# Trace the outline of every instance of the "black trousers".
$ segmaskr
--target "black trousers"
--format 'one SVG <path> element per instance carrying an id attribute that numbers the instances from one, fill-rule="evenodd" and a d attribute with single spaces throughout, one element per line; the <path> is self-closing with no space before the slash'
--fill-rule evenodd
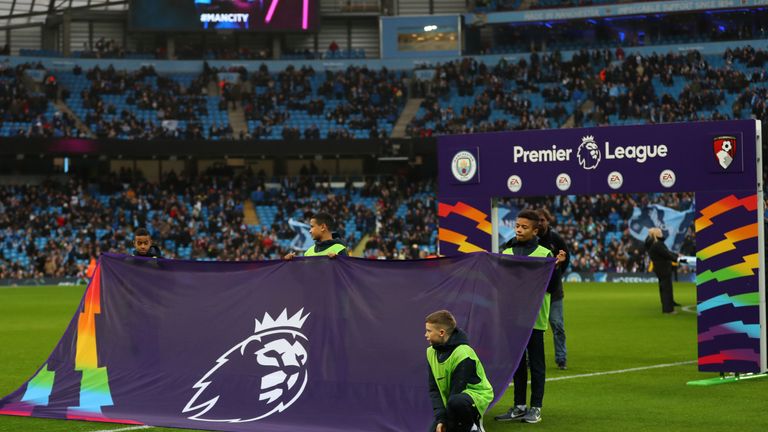
<path id="1" fill-rule="evenodd" d="M 474 404 L 474 402 L 470 396 L 463 393 L 450 396 L 447 402 L 445 427 L 447 432 L 469 432 L 474 424 L 479 421 L 480 415 Z M 435 432 L 437 425 L 437 421 L 434 421 L 429 432 Z"/>
<path id="2" fill-rule="evenodd" d="M 530 407 L 542 407 L 545 385 L 546 373 L 546 369 L 544 345 L 544 331 L 534 329 L 529 339 L 526 350 L 515 373 L 513 378 L 514 388 L 514 405 L 526 405 L 528 370 L 530 367 L 531 375 L 531 388 Z"/>
<path id="3" fill-rule="evenodd" d="M 659 282 L 659 287 L 660 297 L 662 308 L 662 312 L 666 313 L 674 311 L 674 302 L 673 287 L 672 274 L 664 276 L 657 275 Z"/>

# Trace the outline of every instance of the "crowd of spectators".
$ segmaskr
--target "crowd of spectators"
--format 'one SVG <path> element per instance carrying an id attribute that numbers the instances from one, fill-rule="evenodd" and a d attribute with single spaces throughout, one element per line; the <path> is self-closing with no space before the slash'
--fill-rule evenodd
<path id="1" fill-rule="evenodd" d="M 42 138 L 69 136 L 80 136 L 74 118 L 65 112 L 49 109 L 49 100 L 56 98 L 58 87 L 54 77 L 45 74 L 42 83 L 33 83 L 41 89 L 36 92 L 30 91 L 24 81 L 34 82 L 33 78 L 24 76 L 27 70 L 45 70 L 41 64 L 24 64 L 13 67 L 7 62 L 2 62 L 0 66 L 0 129 L 8 122 L 9 127 L 4 134 L 8 136 Z"/>
<path id="2" fill-rule="evenodd" d="M 188 85 L 184 85 L 170 78 L 158 75 L 152 66 L 143 66 L 137 71 L 119 71 L 111 65 L 103 69 L 98 66 L 85 72 L 77 65 L 73 71 L 75 75 L 85 74 L 90 86 L 81 92 L 80 96 L 87 111 L 84 122 L 93 128 L 98 136 L 106 138 L 138 139 L 167 138 L 198 139 L 203 137 L 203 127 L 199 119 L 209 116 L 207 100 L 208 86 L 201 76 L 192 80 Z M 125 95 L 125 104 L 118 113 L 118 105 L 104 101 L 104 95 Z M 138 117 L 135 110 L 150 110 L 156 112 L 155 121 Z M 186 122 L 187 128 L 176 127 L 178 120 Z M 217 125 L 216 134 L 226 135 L 226 131 L 219 131 Z M 165 120 L 174 120 L 172 124 L 164 123 Z"/>
<path id="3" fill-rule="evenodd" d="M 424 97 L 422 112 L 411 121 L 406 130 L 411 137 L 507 130 L 518 130 L 560 127 L 567 123 L 576 127 L 627 123 L 648 124 L 684 121 L 713 120 L 764 116 L 764 93 L 768 76 L 763 68 L 768 52 L 747 46 L 726 50 L 714 65 L 697 51 L 644 55 L 626 54 L 623 49 L 580 51 L 565 61 L 558 52 L 542 55 L 535 53 L 516 62 L 509 62 L 502 58 L 494 67 L 471 58 L 435 65 L 432 79 L 416 80 L 416 93 Z M 463 97 L 473 98 L 471 103 L 457 109 L 455 102 Z"/>
<path id="4" fill-rule="evenodd" d="M 652 123 L 705 120 L 718 120 L 743 117 L 741 111 L 733 105 L 726 107 L 727 111 L 718 109 L 726 100 L 727 94 L 734 95 L 753 84 L 759 85 L 767 80 L 762 68 L 765 53 L 734 56 L 734 52 L 755 51 L 748 47 L 743 49 L 726 51 L 724 55 L 726 62 L 725 66 L 714 67 L 696 51 L 680 54 L 640 56 L 629 56 L 620 64 L 612 63 L 598 73 L 599 79 L 590 91 L 590 99 L 596 104 L 590 118 L 597 124 L 610 124 L 608 117 L 615 114 L 622 120 L 630 118 Z M 755 69 L 754 74 L 732 67 L 734 61 Z M 669 89 L 675 89 L 675 82 L 685 82 L 679 95 Z M 654 86 L 653 78 L 658 78 L 661 86 Z"/>
<path id="5" fill-rule="evenodd" d="M 81 119 L 98 137 L 124 139 L 201 139 L 208 138 L 231 139 L 279 139 L 271 133 L 278 126 L 279 137 L 285 139 L 347 139 L 360 138 L 358 131 L 364 131 L 368 138 L 387 138 L 389 130 L 381 124 L 395 124 L 407 98 L 407 83 L 404 72 L 393 72 L 384 68 L 377 70 L 354 66 L 338 71 L 327 71 L 318 76 L 311 67 L 288 67 L 278 72 L 271 72 L 265 64 L 253 72 L 241 67 L 214 68 L 205 63 L 202 72 L 193 78 L 180 81 L 174 77 L 160 75 L 149 65 L 134 71 L 118 70 L 112 65 L 84 70 L 77 64 L 71 74 L 86 79 L 88 85 L 78 93 L 84 112 Z M 227 111 L 241 109 L 252 128 L 235 133 L 230 123 L 210 121 L 217 116 L 211 110 Z M 3 99 L 0 110 L 18 112 L 12 100 Z M 70 90 L 64 86 L 59 93 L 64 101 L 70 100 Z M 293 114 L 306 112 L 298 116 L 312 121 L 291 121 Z M 218 97 L 218 103 L 211 103 L 210 97 Z M 210 94 L 212 86 L 218 88 L 216 93 Z M 149 116 L 141 114 L 148 111 L 154 114 Z M 41 103 L 46 104 L 45 98 L 40 98 Z"/>
<path id="6" fill-rule="evenodd" d="M 251 260 L 278 259 L 290 250 L 290 242 L 298 234 L 288 222 L 291 218 L 305 222 L 312 213 L 320 210 L 329 212 L 336 218 L 338 235 L 352 249 L 362 242 L 363 257 L 374 259 L 422 259 L 435 253 L 437 224 L 435 187 L 433 181 L 413 181 L 404 177 L 369 178 L 355 187 L 350 180 L 342 187 L 334 187 L 321 175 L 311 172 L 296 178 L 282 178 L 271 184 L 261 173 L 207 174 L 191 178 L 170 173 L 157 183 L 147 183 L 135 172 L 123 171 L 94 183 L 71 179 L 64 183 L 48 180 L 38 185 L 0 186 L 0 279 L 15 278 L 67 277 L 83 275 L 90 259 L 102 252 L 131 253 L 133 229 L 146 226 L 166 257 L 209 260 Z M 684 212 L 694 206 L 693 193 L 576 196 L 563 196 L 502 200 L 501 207 L 516 208 L 548 208 L 558 221 L 553 226 L 564 238 L 571 254 L 571 272 L 644 272 L 647 266 L 641 240 L 632 235 L 629 221 L 635 209 L 657 204 Z M 250 199 L 257 206 L 274 206 L 277 210 L 272 224 L 248 225 L 244 216 L 245 201 Z M 677 251 L 684 255 L 696 255 L 693 228 L 688 227 Z"/>
<path id="7" fill-rule="evenodd" d="M 377 215 L 376 228 L 364 246 L 364 256 L 368 258 L 383 259 L 412 259 L 425 258 L 436 251 L 436 238 L 438 222 L 437 215 L 437 206 L 434 183 L 430 181 L 413 183 L 402 177 L 388 179 L 375 190 L 368 189 L 365 193 L 377 197 Z"/>
<path id="8" fill-rule="evenodd" d="M 411 137 L 492 131 L 536 129 L 559 127 L 565 122 L 567 112 L 584 99 L 589 80 L 595 72 L 592 57 L 601 57 L 607 55 L 605 51 L 585 51 L 564 62 L 559 52 L 541 55 L 534 53 L 527 58 L 512 63 L 503 58 L 494 66 L 490 66 L 473 58 L 466 58 L 436 66 L 432 80 L 424 80 L 417 83 L 418 91 L 424 98 L 422 105 L 425 114 L 413 119 L 406 130 Z M 473 101 L 458 112 L 450 104 L 458 96 L 472 97 Z M 492 121 L 488 120 L 494 111 L 502 113 L 504 117 Z M 544 102 L 535 107 L 531 100 L 534 94 Z"/>
<path id="9" fill-rule="evenodd" d="M 392 245 L 418 243 L 420 249 L 435 241 L 430 236 L 436 224 L 434 196 L 425 203 L 414 200 L 418 193 L 433 190 L 429 182 L 413 182 L 403 178 L 366 179 L 362 186 L 356 186 L 350 181 L 343 187 L 334 189 L 323 175 L 280 178 L 277 183 L 269 183 L 262 173 L 247 172 L 236 175 L 226 171 L 191 177 L 170 173 L 156 183 L 147 183 L 139 173 L 124 170 L 95 182 L 70 179 L 65 182 L 47 180 L 38 185 L 1 186 L 0 194 L 0 279 L 82 276 L 91 258 L 103 252 L 131 253 L 134 228 L 146 226 L 165 257 L 210 260 L 251 260 L 278 259 L 290 250 L 290 242 L 297 234 L 288 222 L 292 218 L 305 222 L 312 213 L 322 210 L 331 213 L 337 219 L 337 230 L 341 238 L 353 249 L 363 237 L 355 234 L 379 234 L 380 247 L 371 247 L 365 254 L 370 257 L 414 257 L 405 246 L 396 251 Z M 275 206 L 277 212 L 273 224 L 246 224 L 243 208 L 249 198 L 257 206 Z M 408 206 L 407 216 L 402 220 L 395 214 L 401 206 Z"/>
<path id="10" fill-rule="evenodd" d="M 359 139 L 361 130 L 370 138 L 388 138 L 388 132 L 380 123 L 395 124 L 411 87 L 415 96 L 424 98 L 421 110 L 406 127 L 407 136 L 413 137 L 481 132 L 633 123 L 654 123 L 741 118 L 764 112 L 764 88 L 768 78 L 763 67 L 768 53 L 748 46 L 726 50 L 718 62 L 695 51 L 677 53 L 638 55 L 618 49 L 582 50 L 566 60 L 558 51 L 545 54 L 534 53 L 513 62 L 503 58 L 493 66 L 471 57 L 434 66 L 432 78 L 407 80 L 405 72 L 352 66 L 342 70 L 317 72 L 311 66 L 289 67 L 273 73 L 265 64 L 253 72 L 242 66 L 218 70 L 205 64 L 200 75 L 184 82 L 157 74 L 150 65 L 135 71 L 118 71 L 112 66 L 84 71 L 76 66 L 73 73 L 85 75 L 90 85 L 79 95 L 87 111 L 82 119 L 99 137 L 129 139 L 174 138 L 181 139 L 217 138 L 226 139 Z M 44 95 L 32 93 L 16 77 L 24 71 L 6 66 L 0 82 L 0 109 L 3 121 L 25 121 L 38 126 L 12 131 L 12 135 L 50 136 L 50 130 L 59 130 L 58 136 L 79 135 L 74 120 L 64 113 L 40 119 L 48 103 Z M 228 123 L 211 122 L 210 87 L 216 82 L 221 96 L 218 111 L 241 107 L 251 129 L 236 133 Z M 68 98 L 69 90 L 56 84 L 54 71 L 48 74 L 53 87 L 48 98 Z M 123 95 L 127 104 L 118 106 L 103 98 L 107 95 Z M 153 117 L 139 116 L 134 110 L 151 110 L 157 114 Z M 239 80 L 221 79 L 221 72 L 238 75 Z"/>
<path id="11" fill-rule="evenodd" d="M 332 189 L 310 176 L 281 180 L 279 187 L 266 188 L 266 179 L 256 174 L 194 177 L 171 175 L 156 184 L 148 184 L 124 173 L 91 185 L 72 179 L 68 185 L 50 181 L 38 186 L 3 186 L 0 190 L 0 254 L 0 278 L 77 275 L 90 258 L 104 251 L 127 252 L 133 228 L 147 225 L 170 257 L 205 259 L 263 259 L 280 257 L 294 233 L 286 220 L 328 207 L 341 222 L 342 237 L 350 243 L 361 240 L 343 227 L 354 220 L 355 230 L 371 236 L 364 243 L 365 257 L 392 259 L 423 257 L 433 251 L 437 223 L 434 185 L 430 182 L 412 183 L 400 177 L 368 182 L 361 188 Z M 503 59 L 495 66 L 470 58 L 435 66 L 434 77 L 413 85 L 414 94 L 424 97 L 423 112 L 406 129 L 412 137 L 473 132 L 613 124 L 620 122 L 653 123 L 751 117 L 768 122 L 768 76 L 764 69 L 768 53 L 748 46 L 726 50 L 720 58 L 706 57 L 695 51 L 637 56 L 622 49 L 582 51 L 565 61 L 559 53 L 535 54 L 514 62 Z M 240 103 L 249 119 L 258 121 L 258 127 L 240 138 L 267 137 L 272 127 L 281 126 L 284 139 L 321 139 L 318 123 L 303 128 L 286 125 L 293 110 L 336 124 L 326 135 L 330 138 L 352 138 L 352 129 L 367 129 L 376 137 L 378 118 L 395 119 L 407 94 L 404 74 L 358 67 L 319 73 L 310 68 L 287 68 L 274 74 L 264 65 L 254 72 L 241 67 L 221 71 L 207 67 L 188 86 L 157 74 L 150 66 L 129 73 L 110 68 L 73 71 L 87 76 L 90 85 L 80 96 L 90 111 L 85 123 L 98 125 L 104 136 L 149 139 L 157 137 L 203 138 L 199 118 L 206 116 L 209 82 L 220 86 L 223 107 Z M 558 228 L 574 252 L 571 270 L 631 272 L 644 270 L 642 247 L 625 226 L 633 208 L 653 202 L 684 211 L 692 205 L 691 194 L 668 194 L 661 196 L 630 195 L 548 199 L 533 203 L 558 213 Z M 12 135 L 42 137 L 79 134 L 72 118 L 61 112 L 47 118 L 48 99 L 60 92 L 33 93 L 21 82 L 25 70 L 39 65 L 12 66 L 0 64 L 0 121 L 29 124 Z M 254 227 L 244 223 L 242 205 L 255 190 L 258 203 L 278 206 L 279 214 L 274 225 Z M 135 109 L 156 111 L 159 119 L 185 120 L 188 129 L 167 130 L 162 124 L 140 119 L 129 109 L 120 113 L 103 98 L 107 95 L 123 95 Z M 231 126 L 213 124 L 207 132 L 212 136 L 233 137 Z M 219 72 L 239 73 L 240 86 L 220 80 Z M 680 252 L 693 255 L 693 232 L 688 232 Z M 472 103 L 457 109 L 452 100 L 471 97 Z M 359 197 L 377 197 L 374 207 L 360 204 Z M 6 254 L 10 251 L 29 260 L 28 265 Z"/>
<path id="12" fill-rule="evenodd" d="M 286 124 L 291 117 L 291 111 L 303 111 L 313 120 L 313 124 L 303 129 L 293 126 L 283 128 L 282 136 L 286 139 L 296 138 L 302 135 L 309 139 L 319 139 L 321 135 L 316 123 L 323 121 L 330 124 L 326 139 L 343 139 L 354 138 L 353 130 L 367 130 L 370 138 L 386 138 L 386 132 L 379 129 L 379 121 L 384 120 L 393 124 L 401 111 L 407 95 L 407 86 L 404 72 L 395 73 L 385 68 L 375 70 L 364 67 L 351 66 L 341 71 L 327 71 L 319 77 L 312 67 L 297 68 L 290 66 L 276 74 L 270 72 L 267 65 L 263 65 L 248 77 L 248 85 L 241 90 L 241 103 L 245 111 L 246 119 L 257 121 L 258 125 L 250 132 L 254 138 L 269 136 L 273 127 Z"/>
<path id="13" fill-rule="evenodd" d="M 591 273 L 600 272 L 634 273 L 647 271 L 648 264 L 642 241 L 631 233 L 630 220 L 636 208 L 644 208 L 652 203 L 682 212 L 694 208 L 694 193 L 665 193 L 663 194 L 641 194 L 547 197 L 532 199 L 505 199 L 499 205 L 513 209 L 532 208 L 547 208 L 558 221 L 552 226 L 565 240 L 571 254 L 570 271 Z M 694 256 L 696 250 L 692 223 L 685 230 L 677 252 L 685 256 Z"/>

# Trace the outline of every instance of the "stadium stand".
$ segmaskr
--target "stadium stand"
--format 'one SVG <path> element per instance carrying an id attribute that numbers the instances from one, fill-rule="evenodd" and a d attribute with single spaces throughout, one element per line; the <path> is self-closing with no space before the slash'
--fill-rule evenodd
<path id="1" fill-rule="evenodd" d="M 757 95 L 765 94 L 766 75 L 763 69 L 767 52 L 747 46 L 727 50 L 721 55 L 702 55 L 696 51 L 680 54 L 626 55 L 623 50 L 583 50 L 564 62 L 557 54 L 545 55 L 531 54 L 528 61 L 509 63 L 503 59 L 497 64 L 490 66 L 471 58 L 438 66 L 433 79 L 418 85 L 425 98 L 421 108 L 408 127 L 408 134 L 413 137 L 475 132 L 563 127 L 571 116 L 569 125 L 583 127 L 683 121 L 764 118 L 764 102 Z"/>
<path id="2" fill-rule="evenodd" d="M 404 71 L 392 72 L 384 68 L 377 71 L 362 67 L 349 67 L 343 71 L 320 74 L 309 68 L 298 69 L 290 66 L 276 74 L 271 74 L 265 65 L 249 76 L 250 91 L 243 92 L 242 101 L 248 121 L 249 134 L 257 139 L 288 139 L 303 136 L 308 139 L 336 139 L 383 138 L 389 136 L 407 98 L 407 88 Z"/>
<path id="3" fill-rule="evenodd" d="M 204 260 L 220 259 L 229 260 L 275 259 L 290 251 L 297 233 L 288 222 L 293 219 L 304 223 L 314 211 L 328 211 L 337 219 L 339 235 L 352 249 L 364 240 L 362 256 L 373 259 L 415 259 L 436 253 L 437 211 L 433 181 L 412 181 L 403 177 L 368 178 L 356 185 L 350 181 L 336 188 L 322 176 L 307 176 L 270 182 L 258 174 L 222 175 L 208 174 L 193 178 L 170 174 L 154 185 L 144 182 L 138 173 L 124 171 L 94 184 L 76 180 L 63 183 L 50 180 L 38 186 L 0 186 L 0 278 L 31 278 L 81 275 L 91 258 L 105 251 L 130 252 L 132 233 L 136 227 L 146 226 L 167 257 Z M 637 194 L 619 196 L 553 197 L 536 200 L 506 200 L 501 205 L 518 210 L 525 207 L 546 207 L 557 217 L 556 227 L 568 243 L 573 253 L 571 264 L 573 271 L 598 271 L 631 272 L 643 271 L 645 264 L 640 243 L 629 233 L 629 221 L 634 209 L 656 203 L 678 211 L 690 209 L 693 204 L 692 194 Z M 243 214 L 245 200 L 253 201 L 259 221 L 257 225 L 246 225 Z M 694 254 L 693 232 L 689 228 L 682 243 L 681 254 Z"/>
<path id="4" fill-rule="evenodd" d="M 481 58 L 469 58 L 436 66 L 433 79 L 414 81 L 414 95 L 425 97 L 422 106 L 408 126 L 407 133 L 412 137 L 474 132 L 580 126 L 611 125 L 736 118 L 745 118 L 761 110 L 760 98 L 750 97 L 764 93 L 766 77 L 763 67 L 767 52 L 746 45 L 727 50 L 721 55 L 702 55 L 695 51 L 678 54 L 628 55 L 623 49 L 580 51 L 566 61 L 558 54 L 530 54 L 526 59 L 511 63 L 502 58 L 497 64 L 486 65 Z M 274 74 L 264 65 L 254 72 L 244 69 L 218 70 L 206 66 L 200 75 L 178 73 L 160 76 L 149 66 L 136 71 L 118 71 L 112 66 L 84 71 L 43 71 L 48 79 L 54 80 L 69 108 L 99 137 L 126 139 L 144 138 L 283 139 L 383 138 L 389 136 L 408 96 L 408 72 L 350 66 L 345 71 L 317 73 L 310 67 L 288 67 Z M 47 96 L 31 92 L 21 82 L 25 67 L 13 69 L 6 65 L 2 77 L 4 96 L 0 105 L 3 123 L 1 136 L 40 136 L 41 123 L 48 136 L 78 136 L 73 120 L 53 107 L 56 89 Z M 249 131 L 235 136 L 229 121 L 228 106 L 243 107 Z M 234 84 L 218 78 L 221 73 L 238 75 L 243 83 Z M 216 94 L 210 94 L 210 83 L 216 83 Z M 587 112 L 579 108 L 591 106 Z M 33 118 L 38 127 L 33 130 Z"/>
<path id="5" fill-rule="evenodd" d="M 74 119 L 66 113 L 59 111 L 49 100 L 49 96 L 57 91 L 58 84 L 54 77 L 46 73 L 40 65 L 25 64 L 13 68 L 6 62 L 0 64 L 0 136 L 49 137 L 78 136 L 80 132 L 76 129 Z M 32 79 L 27 77 L 28 71 L 39 72 L 44 82 L 35 86 L 25 85 L 25 81 Z M 37 87 L 46 93 L 31 90 L 27 87 Z"/>
<path id="6" fill-rule="evenodd" d="M 223 177 L 205 176 L 194 179 L 172 176 L 156 184 L 139 185 L 128 172 L 94 186 L 79 181 L 68 185 L 49 182 L 41 186 L 3 186 L 0 205 L 2 240 L 1 278 L 80 274 L 90 258 L 105 250 L 126 251 L 133 227 L 148 225 L 168 256 L 189 259 L 274 259 L 287 251 L 296 233 L 287 222 L 291 218 L 302 221 L 312 212 L 325 205 L 339 218 L 341 236 L 352 248 L 364 240 L 363 255 L 370 258 L 419 258 L 435 252 L 437 220 L 433 186 L 429 182 L 412 184 L 394 176 L 357 187 L 329 188 L 307 171 L 305 177 L 277 179 L 273 184 L 256 175 Z M 416 84 L 413 91 L 426 99 L 407 131 L 411 136 L 550 127 L 637 124 L 734 118 L 768 119 L 765 51 L 742 45 L 715 56 L 696 53 L 641 56 L 606 50 L 582 51 L 565 62 L 556 55 L 530 55 L 526 61 L 485 65 L 481 59 L 469 58 L 437 66 L 434 79 Z M 208 83 L 221 84 L 213 68 L 198 75 L 159 76 L 150 68 L 120 73 L 113 68 L 44 73 L 70 92 L 67 104 L 102 136 L 122 138 L 185 137 L 224 138 L 214 130 L 226 122 L 226 104 L 241 102 L 247 112 L 251 133 L 264 139 L 332 137 L 335 124 L 356 125 L 354 137 L 376 136 L 374 126 L 388 132 L 406 95 L 405 73 L 352 67 L 340 72 L 319 74 L 308 68 L 289 68 L 273 74 L 265 66 L 256 71 L 238 70 L 256 90 L 236 96 L 207 97 Z M 541 203 L 558 214 L 558 227 L 574 249 L 573 271 L 637 271 L 643 267 L 637 241 L 627 236 L 627 214 L 650 198 L 634 196 L 620 202 L 611 197 L 577 198 Z M 55 110 L 44 94 L 30 93 L 21 82 L 29 65 L 12 68 L 5 64 L 0 75 L 4 136 L 59 136 L 78 134 L 70 119 Z M 690 205 L 690 196 L 652 196 L 653 201 L 678 210 Z M 255 203 L 260 225 L 244 225 L 242 206 L 249 198 Z M 168 116 L 179 122 L 176 134 L 161 126 Z M 230 185 L 217 193 L 213 185 Z"/>
<path id="7" fill-rule="evenodd" d="M 762 9 L 750 9 L 734 21 L 728 11 L 622 18 L 627 24 L 607 25 L 611 18 L 561 20 L 549 23 L 509 23 L 477 29 L 467 24 L 467 41 L 483 30 L 477 56 L 407 62 L 370 60 L 368 52 L 352 43 L 360 29 L 350 25 L 296 44 L 259 44 L 227 47 L 213 37 L 206 45 L 177 38 L 174 54 L 163 41 L 128 48 L 123 39 L 89 30 L 90 43 L 72 42 L 67 61 L 57 49 L 21 48 L 20 56 L 57 57 L 57 62 L 20 64 L 0 63 L 0 137 L 21 138 L 90 137 L 131 141 L 161 139 L 218 141 L 227 140 L 270 141 L 276 146 L 289 141 L 360 140 L 390 138 L 409 98 L 423 98 L 416 113 L 403 122 L 407 138 L 478 132 L 753 118 L 768 121 L 768 77 L 764 68 L 768 52 L 748 45 L 743 39 L 766 36 Z M 310 166 L 299 175 L 270 178 L 250 172 L 208 172 L 200 175 L 166 174 L 157 181 L 145 182 L 140 172 L 123 171 L 101 179 L 47 180 L 39 185 L 0 185 L 0 279 L 81 275 L 90 259 L 104 251 L 128 252 L 133 229 L 146 225 L 167 256 L 184 259 L 274 259 L 289 251 L 297 234 L 290 221 L 304 222 L 313 211 L 328 210 L 338 219 L 341 238 L 364 257 L 375 259 L 418 259 L 437 252 L 437 207 L 434 182 L 391 175 L 334 182 Z M 532 201 L 508 200 L 508 208 L 547 207 L 557 216 L 557 226 L 573 249 L 571 270 L 630 272 L 645 270 L 637 239 L 629 234 L 628 221 L 634 210 L 654 203 L 680 211 L 692 208 L 692 197 L 686 194 L 548 198 Z M 469 3 L 477 13 L 630 3 L 622 0 L 486 0 Z M 200 71 L 157 72 L 151 62 L 118 63 L 107 59 L 198 59 Z M 732 40 L 722 51 L 671 48 L 673 44 L 706 43 Z M 279 57 L 295 63 L 281 62 L 206 62 L 201 60 L 265 60 Z M 252 205 L 258 223 L 246 222 L 245 207 Z M 692 232 L 686 232 L 683 254 L 691 252 Z M 622 30 L 648 18 L 632 36 Z M 232 115 L 243 116 L 243 125 L 236 130 Z M 634 49 L 651 43 L 659 48 L 655 51 Z M 676 19 L 677 26 L 663 24 Z"/>
<path id="8" fill-rule="evenodd" d="M 267 182 L 264 177 L 250 173 L 238 175 L 204 175 L 194 178 L 171 174 L 154 184 L 145 182 L 137 172 L 124 171 L 93 183 L 72 179 L 65 183 L 50 180 L 38 185 L 0 186 L 0 278 L 29 278 L 82 275 L 90 259 L 104 251 L 131 252 L 132 231 L 145 225 L 166 257 L 205 260 L 250 260 L 279 258 L 291 249 L 291 242 L 297 234 L 287 222 L 292 218 L 305 223 L 312 213 L 323 210 L 332 213 L 338 222 L 338 231 L 345 243 L 354 248 L 367 234 L 379 232 L 380 246 L 370 246 L 364 256 L 392 258 L 398 256 L 413 258 L 435 252 L 436 207 L 432 182 L 411 182 L 404 178 L 367 179 L 357 186 L 350 182 L 335 188 L 323 177 L 280 178 L 278 182 Z M 243 207 L 246 200 L 253 201 L 260 224 L 250 226 L 244 222 Z"/>
<path id="9" fill-rule="evenodd" d="M 199 75 L 181 73 L 158 75 L 150 65 L 134 71 L 118 71 L 112 66 L 84 71 L 78 66 L 69 71 L 44 71 L 60 84 L 62 98 L 75 115 L 98 137 L 130 140 L 160 138 L 183 139 L 256 139 L 277 140 L 304 137 L 310 139 L 346 139 L 383 138 L 389 136 L 407 98 L 407 89 L 404 72 L 391 72 L 384 68 L 377 71 L 362 67 L 351 67 L 336 73 L 317 74 L 310 68 L 297 69 L 291 66 L 272 74 L 265 65 L 253 72 L 240 68 L 219 70 L 206 66 Z M 20 127 L 28 137 L 34 115 L 43 115 L 51 121 L 59 118 L 51 102 L 58 93 L 54 91 L 48 98 L 27 92 L 14 74 L 22 74 L 24 70 L 4 72 L 3 94 L 21 94 L 15 100 L 5 96 L 0 102 L 4 123 L 0 136 L 18 136 Z M 231 129 L 228 107 L 243 109 L 249 131 L 236 135 Z M 72 120 L 64 117 L 58 136 L 76 136 L 80 133 L 72 127 Z M 237 77 L 239 82 L 234 83 L 222 78 L 224 73 L 228 78 Z M 25 111 L 17 104 L 32 106 Z M 26 115 L 15 115 L 21 110 Z"/>

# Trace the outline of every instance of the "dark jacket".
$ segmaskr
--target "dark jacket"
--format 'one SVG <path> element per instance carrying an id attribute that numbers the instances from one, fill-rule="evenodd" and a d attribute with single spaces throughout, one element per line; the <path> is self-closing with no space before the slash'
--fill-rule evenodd
<path id="1" fill-rule="evenodd" d="M 540 245 L 538 237 L 535 237 L 531 240 L 527 242 L 519 242 L 516 237 L 510 240 L 503 246 L 502 251 L 513 247 L 513 255 L 518 256 L 528 256 Z M 547 288 L 547 292 L 553 295 L 559 283 L 560 289 L 562 293 L 562 283 L 559 276 L 558 277 L 555 270 L 552 275 Z"/>
<path id="2" fill-rule="evenodd" d="M 451 385 L 448 397 L 452 395 L 459 394 L 466 388 L 467 384 L 477 384 L 481 381 L 477 373 L 476 362 L 470 358 L 466 358 L 456 366 L 451 375 Z M 442 363 L 450 357 L 456 347 L 468 344 L 468 335 L 461 330 L 457 328 L 453 333 L 445 344 L 432 345 L 436 352 L 438 361 Z M 428 378 L 429 392 L 432 403 L 435 421 L 435 424 L 445 422 L 446 410 L 438 387 L 431 369 L 428 364 Z"/>
<path id="3" fill-rule="evenodd" d="M 645 242 L 645 247 L 650 259 L 653 264 L 653 270 L 657 277 L 666 277 L 671 276 L 673 272 L 672 263 L 677 261 L 677 255 L 670 251 L 665 244 L 662 238 L 655 240 L 649 236 Z"/>
<path id="4" fill-rule="evenodd" d="M 152 244 L 146 254 L 141 254 L 135 249 L 134 248 L 133 255 L 134 256 L 152 258 L 161 258 L 162 256 L 160 249 L 156 246 Z"/>
<path id="5" fill-rule="evenodd" d="M 555 301 L 564 298 L 564 294 L 562 281 L 562 277 L 570 262 L 570 255 L 565 242 L 559 234 L 550 227 L 549 227 L 546 233 L 539 235 L 539 244 L 547 248 L 552 252 L 555 257 L 560 249 L 566 252 L 566 260 L 555 267 L 555 271 L 553 276 L 554 290 L 551 294 L 551 301 Z"/>

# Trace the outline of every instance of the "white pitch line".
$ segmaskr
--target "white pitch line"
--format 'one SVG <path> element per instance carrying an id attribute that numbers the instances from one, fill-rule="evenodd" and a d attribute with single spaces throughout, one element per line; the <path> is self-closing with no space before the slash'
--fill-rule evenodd
<path id="1" fill-rule="evenodd" d="M 633 368 L 609 371 L 597 372 L 593 373 L 572 375 L 552 378 L 547 378 L 546 381 L 556 381 L 572 379 L 606 375 L 617 374 L 653 369 L 660 368 L 671 367 L 696 363 L 698 362 L 695 360 L 693 361 L 680 362 L 674 363 L 660 364 L 648 366 Z M 513 383 L 509 383 L 509 387 L 513 387 Z M 527 383 L 530 384 L 530 379 Z"/>
<path id="2" fill-rule="evenodd" d="M 571 379 L 617 374 L 653 369 L 671 367 L 692 364 L 698 362 L 695 360 L 693 361 L 689 361 L 654 365 L 648 366 L 616 370 L 574 375 L 550 378 L 547 378 L 546 381 L 555 381 Z"/>
<path id="3" fill-rule="evenodd" d="M 92 432 L 118 432 L 143 429 L 147 429 L 153 427 L 151 426 L 145 425 L 141 425 L 139 426 L 133 426 L 122 428 L 106 430 L 102 430 L 94 431 Z"/>

